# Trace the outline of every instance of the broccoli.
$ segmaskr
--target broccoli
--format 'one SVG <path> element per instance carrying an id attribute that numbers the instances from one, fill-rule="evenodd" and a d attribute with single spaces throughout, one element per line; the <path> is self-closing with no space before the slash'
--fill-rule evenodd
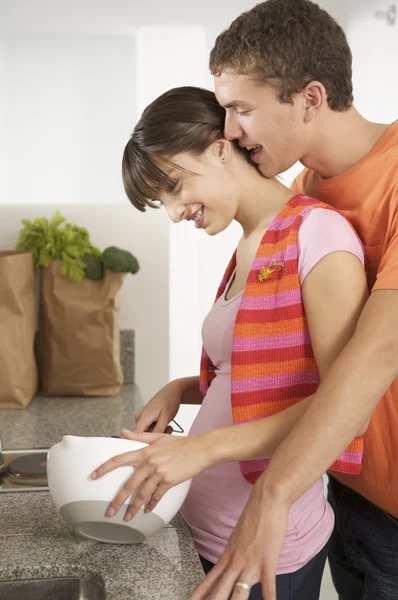
<path id="1" fill-rule="evenodd" d="M 139 264 L 136 258 L 129 252 L 112 246 L 105 249 L 102 255 L 102 259 L 105 269 L 108 269 L 114 272 L 120 272 L 136 274 L 139 270 Z"/>
<path id="2" fill-rule="evenodd" d="M 104 266 L 101 258 L 89 254 L 85 254 L 82 259 L 85 264 L 85 274 L 87 278 L 94 280 L 99 280 L 103 279 L 104 273 Z"/>

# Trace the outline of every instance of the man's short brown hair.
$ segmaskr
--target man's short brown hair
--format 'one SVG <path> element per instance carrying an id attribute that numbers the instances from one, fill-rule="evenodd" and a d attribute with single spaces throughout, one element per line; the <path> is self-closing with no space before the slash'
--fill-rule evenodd
<path id="1" fill-rule="evenodd" d="M 242 14 L 231 24 L 229 28 L 218 36 L 210 56 L 210 70 L 213 75 L 218 76 L 227 70 L 252 77 L 257 81 L 277 86 L 279 101 L 291 103 L 294 94 L 302 90 L 309 82 L 314 80 L 322 83 L 326 89 L 329 107 L 336 111 L 342 111 L 351 107 L 353 102 L 352 83 L 352 55 L 343 29 L 327 12 L 309 0 L 269 0 L 259 4 L 249 11 Z"/>

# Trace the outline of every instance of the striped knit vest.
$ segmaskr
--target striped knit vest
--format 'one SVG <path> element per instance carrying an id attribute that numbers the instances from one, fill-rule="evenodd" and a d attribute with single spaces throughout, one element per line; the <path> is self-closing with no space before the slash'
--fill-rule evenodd
<path id="1" fill-rule="evenodd" d="M 311 211 L 316 208 L 334 209 L 321 202 L 302 195 L 296 195 L 289 201 L 273 220 L 262 238 L 249 274 L 235 324 L 231 362 L 231 392 L 232 412 L 234 424 L 244 423 L 273 415 L 291 406 L 314 393 L 319 385 L 320 380 L 312 348 L 302 300 L 298 268 L 298 231 L 301 224 Z M 336 471 L 352 474 L 359 473 L 362 465 L 363 447 L 363 436 L 354 440 L 349 447 L 330 468 Z M 253 484 L 267 466 L 269 459 L 240 462 L 241 471 L 246 480 Z M 214 366 L 203 348 L 201 361 L 200 388 L 203 396 L 216 375 Z M 227 268 L 217 293 L 216 300 L 221 296 L 236 266 L 236 251 Z"/>

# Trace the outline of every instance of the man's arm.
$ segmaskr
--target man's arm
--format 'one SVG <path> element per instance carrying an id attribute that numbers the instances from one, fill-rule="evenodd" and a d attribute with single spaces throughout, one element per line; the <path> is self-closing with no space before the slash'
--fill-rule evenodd
<path id="1" fill-rule="evenodd" d="M 276 600 L 275 576 L 279 558 L 285 539 L 290 507 L 330 466 L 349 444 L 371 415 L 375 407 L 398 373 L 398 291 L 388 290 L 379 290 L 372 293 L 364 308 L 353 336 L 327 373 L 304 414 L 276 451 L 267 469 L 253 487 L 252 493 L 223 554 L 216 566 L 192 595 L 191 600 L 204 600 L 211 591 L 215 600 L 228 600 L 236 581 L 243 581 L 251 585 L 261 580 L 264 600 Z M 232 598 L 238 598 L 234 590 Z"/>
<path id="2" fill-rule="evenodd" d="M 334 461 L 349 444 L 365 421 L 369 419 L 378 402 L 398 374 L 398 290 L 379 290 L 372 293 L 360 317 L 355 334 L 336 360 L 315 394 L 312 402 L 306 412 L 280 446 L 263 477 L 262 485 L 270 495 L 279 498 L 290 505 L 303 494 Z"/>
<path id="3" fill-rule="evenodd" d="M 290 433 L 276 451 L 267 469 L 255 484 L 247 504 L 229 540 L 227 547 L 219 561 L 191 596 L 191 600 L 205 600 L 211 591 L 213 600 L 238 599 L 238 589 L 234 587 L 236 581 L 244 582 L 251 586 L 256 582 L 261 581 L 264 600 L 276 600 L 275 578 L 280 554 L 285 540 L 290 507 L 329 467 L 348 445 L 371 415 L 375 407 L 398 373 L 398 291 L 380 290 L 372 293 L 363 311 L 354 335 L 332 366 L 316 392 L 309 407 Z"/>

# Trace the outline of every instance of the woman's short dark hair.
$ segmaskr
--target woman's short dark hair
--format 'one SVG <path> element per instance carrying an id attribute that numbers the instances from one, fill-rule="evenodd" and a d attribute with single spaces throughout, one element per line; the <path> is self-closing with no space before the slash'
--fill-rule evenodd
<path id="1" fill-rule="evenodd" d="M 145 109 L 132 134 L 124 150 L 122 165 L 122 174 L 125 191 L 132 204 L 141 211 L 145 211 L 147 206 L 157 207 L 156 198 L 161 190 L 172 191 L 175 184 L 162 169 L 160 165 L 173 165 L 172 158 L 182 152 L 190 152 L 199 156 L 214 142 L 223 138 L 225 111 L 218 103 L 214 93 L 205 89 L 194 87 L 179 87 L 168 91 L 156 99 Z"/>

